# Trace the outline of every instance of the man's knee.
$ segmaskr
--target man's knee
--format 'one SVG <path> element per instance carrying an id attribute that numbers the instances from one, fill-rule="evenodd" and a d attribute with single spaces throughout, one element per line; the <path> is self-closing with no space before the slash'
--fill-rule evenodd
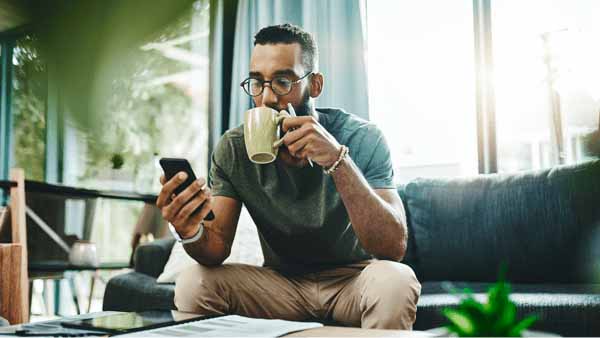
<path id="1" fill-rule="evenodd" d="M 421 286 L 413 270 L 407 265 L 393 261 L 379 260 L 370 264 L 361 272 L 366 275 L 368 282 L 366 285 L 370 292 L 381 293 L 387 297 L 392 296 L 411 296 L 415 297 L 414 301 L 416 302 L 420 294 Z"/>
<path id="2" fill-rule="evenodd" d="M 363 327 L 393 328 L 396 329 L 411 329 L 416 317 L 417 305 L 421 290 L 421 286 L 412 269 L 408 266 L 401 263 L 390 261 L 381 260 L 372 263 L 363 270 L 365 283 L 363 286 L 363 298 L 361 306 L 366 313 L 370 312 L 375 319 L 363 323 Z"/>
<path id="3" fill-rule="evenodd" d="M 179 311 L 208 314 L 220 313 L 224 311 L 225 303 L 222 298 L 222 294 L 218 291 L 220 288 L 219 283 L 220 279 L 219 275 L 220 267 L 208 267 L 198 264 L 192 266 L 181 272 L 176 281 L 175 290 L 175 305 Z"/>

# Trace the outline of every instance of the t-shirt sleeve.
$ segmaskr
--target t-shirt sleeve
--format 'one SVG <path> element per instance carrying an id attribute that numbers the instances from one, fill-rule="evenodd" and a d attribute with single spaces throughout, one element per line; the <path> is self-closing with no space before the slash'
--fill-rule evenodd
<path id="1" fill-rule="evenodd" d="M 364 177 L 373 189 L 392 189 L 396 188 L 394 181 L 394 174 L 390 151 L 383 133 L 378 128 L 369 128 L 371 132 L 368 134 L 362 142 L 369 145 L 367 153 L 371 153 L 372 154 L 363 172 Z"/>
<path id="2" fill-rule="evenodd" d="M 223 196 L 241 200 L 231 181 L 231 173 L 233 172 L 234 156 L 234 148 L 230 139 L 225 135 L 220 140 L 211 157 L 211 166 L 209 174 L 209 185 L 213 196 Z"/>

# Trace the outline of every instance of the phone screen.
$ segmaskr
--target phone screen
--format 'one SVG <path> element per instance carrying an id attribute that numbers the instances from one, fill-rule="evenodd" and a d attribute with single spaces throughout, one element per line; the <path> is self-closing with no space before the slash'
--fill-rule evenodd
<path id="1" fill-rule="evenodd" d="M 165 173 L 165 177 L 167 181 L 173 177 L 178 173 L 184 171 L 187 175 L 187 179 L 175 189 L 174 193 L 177 194 L 181 193 L 184 190 L 197 179 L 189 163 L 186 159 L 172 158 L 161 158 L 159 162 Z"/>

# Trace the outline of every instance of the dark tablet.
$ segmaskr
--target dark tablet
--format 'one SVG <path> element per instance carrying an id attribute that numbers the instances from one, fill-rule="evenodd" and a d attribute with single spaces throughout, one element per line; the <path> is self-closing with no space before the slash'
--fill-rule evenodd
<path id="1" fill-rule="evenodd" d="M 177 319 L 173 317 L 172 311 L 145 311 L 141 312 L 122 312 L 93 318 L 78 320 L 68 320 L 61 323 L 63 327 L 91 330 L 105 332 L 109 334 L 121 334 L 173 325 L 197 320 L 201 318 L 206 318 L 205 316 L 197 315 L 186 315 L 184 319 Z"/>

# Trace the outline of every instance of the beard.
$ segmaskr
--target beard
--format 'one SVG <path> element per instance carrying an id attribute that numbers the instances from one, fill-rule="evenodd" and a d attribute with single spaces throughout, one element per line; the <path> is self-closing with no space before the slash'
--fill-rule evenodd
<path id="1" fill-rule="evenodd" d="M 294 106 L 294 110 L 295 110 L 297 116 L 307 116 L 311 115 L 313 110 L 314 110 L 314 101 L 310 99 L 310 95 L 309 95 L 308 91 L 306 91 L 303 97 L 301 104 L 298 107 Z"/>

